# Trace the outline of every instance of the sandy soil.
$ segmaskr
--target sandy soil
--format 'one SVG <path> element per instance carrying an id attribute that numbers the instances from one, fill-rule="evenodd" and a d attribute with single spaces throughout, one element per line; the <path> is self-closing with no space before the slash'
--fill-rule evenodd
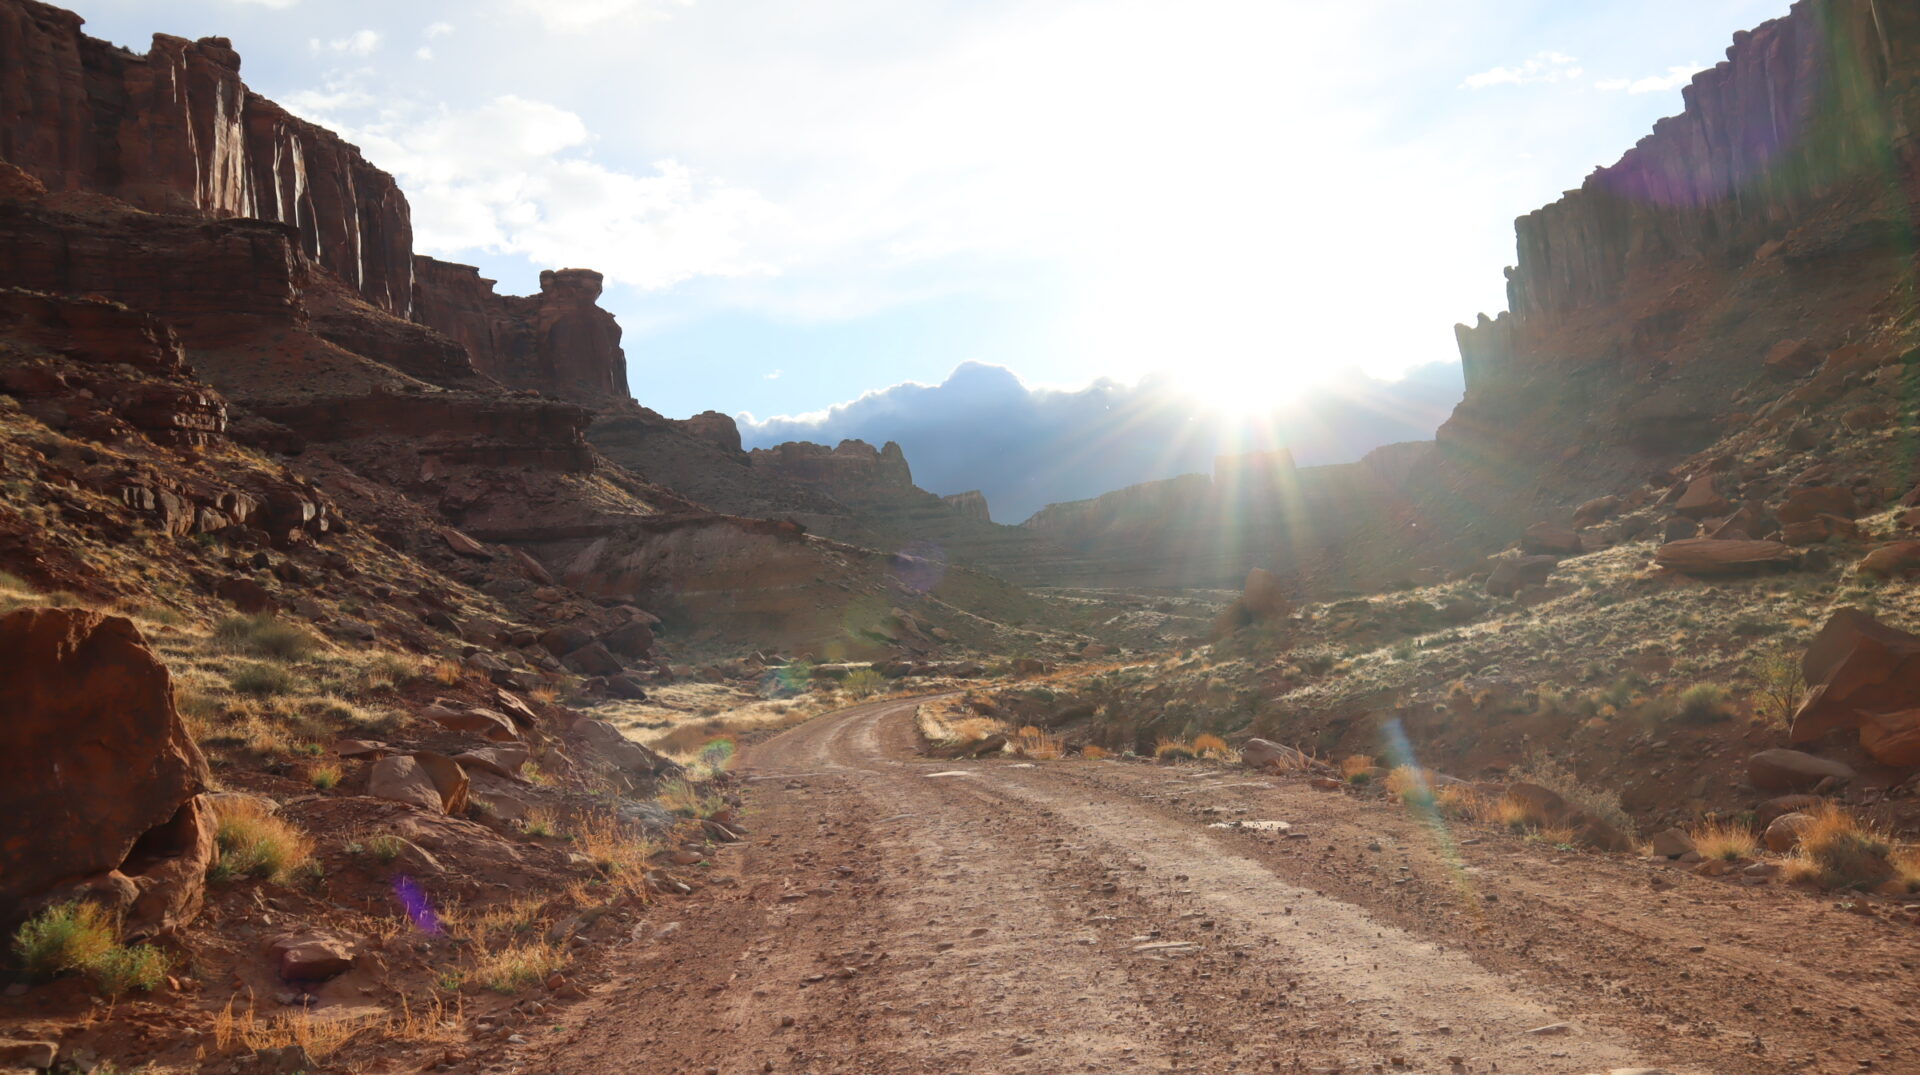
<path id="1" fill-rule="evenodd" d="M 1562 853 L 1489 832 L 1442 832 L 1396 808 L 1245 771 L 1093 761 L 941 763 L 916 756 L 910 702 L 884 701 L 821 717 L 746 752 L 750 841 L 723 855 L 700 899 L 659 907 L 614 957 L 592 996 L 526 1042 L 488 1054 L 476 1070 L 598 1072 L 1298 1072 L 1579 1073 L 1648 1068 L 1680 1073 L 1920 1071 L 1920 1032 L 1907 1008 L 1919 982 L 1914 916 L 1886 903 L 1843 903 L 1780 887 L 1740 887 L 1638 859 Z M 1234 822 L 1288 821 L 1292 832 L 1231 826 Z"/>

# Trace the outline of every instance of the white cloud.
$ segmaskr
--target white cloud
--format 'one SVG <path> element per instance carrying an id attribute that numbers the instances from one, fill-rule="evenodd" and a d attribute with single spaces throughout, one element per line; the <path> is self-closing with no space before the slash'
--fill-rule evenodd
<path id="1" fill-rule="evenodd" d="M 549 31 L 564 33 L 584 31 L 615 20 L 636 19 L 643 21 L 659 21 L 669 18 L 672 7 L 690 7 L 696 0 L 509 0 L 510 7 L 519 11 L 536 15 Z"/>
<path id="2" fill-rule="evenodd" d="M 418 59 L 428 61 L 432 60 L 434 56 L 432 49 L 427 46 L 420 46 L 415 50 L 415 54 Z"/>
<path id="3" fill-rule="evenodd" d="M 437 21 L 427 26 L 424 32 L 427 39 L 431 40 L 452 34 L 455 28 L 452 23 L 444 21 Z"/>
<path id="4" fill-rule="evenodd" d="M 1514 67 L 1499 66 L 1466 77 L 1461 84 L 1463 88 L 1480 89 L 1498 85 L 1518 85 L 1579 79 L 1584 72 L 1574 57 L 1555 51 L 1541 51 Z"/>
<path id="5" fill-rule="evenodd" d="M 283 9 L 293 7 L 299 0 L 230 0 L 232 2 L 244 5 L 251 5 L 262 6 L 274 9 Z"/>
<path id="6" fill-rule="evenodd" d="M 1639 79 L 1617 78 L 1598 80 L 1594 84 L 1597 89 L 1605 91 L 1624 91 L 1630 94 L 1640 94 L 1673 90 L 1687 84 L 1696 74 L 1705 69 L 1702 64 L 1671 65 L 1664 76 L 1647 76 Z"/>
<path id="7" fill-rule="evenodd" d="M 316 39 L 309 39 L 309 49 L 314 55 L 333 54 L 364 57 L 370 55 L 379 48 L 382 38 L 378 32 L 371 29 L 362 29 L 348 36 L 327 41 Z"/>
<path id="8" fill-rule="evenodd" d="M 780 369 L 776 369 L 762 376 L 764 380 L 777 380 L 783 375 L 784 370 Z"/>
<path id="9" fill-rule="evenodd" d="M 591 159 L 592 138 L 579 115 L 543 102 L 506 94 L 471 109 L 388 108 L 363 124 L 344 120 L 334 102 L 367 108 L 348 80 L 327 94 L 295 95 L 289 106 L 337 128 L 380 166 L 393 172 L 409 195 L 417 248 L 450 257 L 472 250 L 523 254 L 537 265 L 578 265 L 600 269 L 613 281 L 644 289 L 664 288 L 696 276 L 736 276 L 775 273 L 777 266 L 748 254 L 747 236 L 778 234 L 781 214 L 756 193 L 707 177 L 671 159 L 654 162 L 651 172 L 621 171 Z"/>

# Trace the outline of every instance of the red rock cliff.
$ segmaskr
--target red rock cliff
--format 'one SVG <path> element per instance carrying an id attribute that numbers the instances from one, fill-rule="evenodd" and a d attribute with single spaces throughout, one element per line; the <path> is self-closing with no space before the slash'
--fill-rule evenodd
<path id="1" fill-rule="evenodd" d="M 409 207 L 391 176 L 370 165 L 355 148 L 333 133 L 291 116 L 276 104 L 250 92 L 240 78 L 240 59 L 225 38 L 185 39 L 157 34 L 145 56 L 84 35 L 80 16 L 33 0 L 0 0 L 0 157 L 19 166 L 56 192 L 82 190 L 108 194 L 150 211 L 260 218 L 292 225 L 304 253 L 351 284 L 375 306 L 403 317 L 410 315 L 413 290 Z"/>
<path id="2" fill-rule="evenodd" d="M 416 256 L 416 319 L 465 345 L 477 369 L 508 386 L 540 390 L 591 407 L 621 406 L 631 402 L 620 329 L 613 316 L 596 304 L 602 290 L 602 274 L 585 268 L 543 271 L 540 295 L 521 297 L 495 294 L 493 281 L 480 277 L 477 268 Z"/>
<path id="3" fill-rule="evenodd" d="M 1509 311 L 1455 328 L 1465 372 L 1467 399 L 1441 432 L 1441 442 L 1504 443 L 1509 454 L 1597 443 L 1644 455 L 1670 454 L 1700 442 L 1732 408 L 1729 399 L 1782 337 L 1811 337 L 1817 349 L 1843 346 L 1875 296 L 1885 296 L 1912 274 L 1911 243 L 1920 194 L 1920 5 L 1879 0 L 1799 0 L 1787 15 L 1735 35 L 1725 61 L 1697 75 L 1684 92 L 1684 112 L 1666 119 L 1614 165 L 1595 170 L 1578 189 L 1517 221 L 1517 264 L 1507 270 Z"/>

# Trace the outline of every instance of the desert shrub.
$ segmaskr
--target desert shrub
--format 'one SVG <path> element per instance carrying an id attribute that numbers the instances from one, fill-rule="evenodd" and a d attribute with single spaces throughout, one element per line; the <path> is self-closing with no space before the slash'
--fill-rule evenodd
<path id="1" fill-rule="evenodd" d="M 679 779 L 671 779 L 660 783 L 656 796 L 657 802 L 671 812 L 684 817 L 706 818 L 724 808 L 725 802 L 719 795 L 702 791 L 694 783 Z"/>
<path id="2" fill-rule="evenodd" d="M 731 736 L 720 736 L 711 739 L 701 747 L 698 753 L 698 761 L 710 771 L 716 773 L 724 769 L 736 755 L 738 742 Z"/>
<path id="3" fill-rule="evenodd" d="M 865 698 L 877 693 L 886 687 L 886 678 L 878 671 L 871 668 L 854 669 L 845 679 L 843 685 L 845 690 L 857 697 Z"/>
<path id="4" fill-rule="evenodd" d="M 173 962 L 163 951 L 143 943 L 129 946 L 116 945 L 87 964 L 86 970 L 98 990 L 105 996 L 115 999 L 133 990 L 151 991 L 164 982 Z"/>
<path id="5" fill-rule="evenodd" d="M 1783 650 L 1762 654 L 1753 661 L 1749 670 L 1758 685 L 1755 696 L 1760 715 L 1773 723 L 1783 726 L 1789 724 L 1804 698 L 1807 688 L 1801 660 L 1788 651 Z"/>
<path id="6" fill-rule="evenodd" d="M 429 673 L 434 680 L 445 686 L 454 686 L 461 682 L 464 676 L 464 668 L 459 662 L 449 659 L 441 659 L 433 662 L 429 669 Z"/>
<path id="7" fill-rule="evenodd" d="M 1344 779 L 1356 783 L 1363 783 L 1369 770 L 1375 766 L 1376 760 L 1373 756 L 1360 754 L 1346 756 L 1340 763 L 1340 770 Z"/>
<path id="8" fill-rule="evenodd" d="M 551 810 L 544 808 L 535 808 L 530 810 L 524 824 L 524 832 L 530 837 L 545 838 L 556 836 L 558 829 L 557 818 Z"/>
<path id="9" fill-rule="evenodd" d="M 313 861 L 313 843 L 304 833 L 258 804 L 245 798 L 220 803 L 215 837 L 220 856 L 208 875 L 217 882 L 249 877 L 284 883 Z"/>
<path id="10" fill-rule="evenodd" d="M 370 838 L 366 844 L 366 850 L 378 861 L 383 864 L 390 864 L 397 860 L 406 848 L 406 841 L 399 837 L 391 834 L 381 834 Z"/>
<path id="11" fill-rule="evenodd" d="M 237 693 L 262 697 L 285 695 L 291 693 L 295 688 L 297 681 L 294 675 L 286 668 L 275 665 L 255 662 L 242 665 L 229 674 L 229 686 Z"/>
<path id="12" fill-rule="evenodd" d="M 1481 818 L 1486 812 L 1487 805 L 1481 796 L 1466 784 L 1449 784 L 1438 789 L 1434 796 L 1434 809 L 1440 816 L 1456 820 Z"/>
<path id="13" fill-rule="evenodd" d="M 419 674 L 419 663 L 416 659 L 396 653 L 383 651 L 370 659 L 360 672 L 360 682 L 363 690 L 393 689 L 401 686 Z"/>
<path id="14" fill-rule="evenodd" d="M 1420 808 L 1430 808 L 1434 805 L 1433 780 L 1430 772 L 1415 766 L 1403 765 L 1394 768 L 1386 777 L 1385 786 L 1388 793 L 1409 806 Z"/>
<path id="15" fill-rule="evenodd" d="M 115 947 L 117 930 L 110 916 L 96 903 L 72 901 L 51 906 L 30 918 L 15 931 L 12 948 L 25 972 L 37 977 L 50 977 L 83 968 Z"/>
<path id="16" fill-rule="evenodd" d="M 1761 844 L 1757 836 L 1748 826 L 1734 821 L 1711 821 L 1689 830 L 1688 834 L 1702 858 L 1735 861 L 1759 857 Z"/>
<path id="17" fill-rule="evenodd" d="M 659 848 L 633 828 L 610 814 L 596 812 L 582 815 L 575 820 L 573 836 L 582 853 L 592 859 L 597 869 L 621 892 L 644 899 L 648 895 L 645 880 L 649 859 Z M 699 816 L 712 813 L 716 804 Z"/>
<path id="18" fill-rule="evenodd" d="M 1622 806 L 1617 793 L 1588 784 L 1543 752 L 1536 751 L 1509 772 L 1514 778 L 1538 784 L 1556 792 L 1571 805 L 1606 822 L 1631 837 L 1636 831 L 1635 823 Z"/>
<path id="19" fill-rule="evenodd" d="M 1837 805 L 1825 803 L 1810 811 L 1812 821 L 1802 831 L 1799 845 L 1786 867 L 1788 879 L 1811 883 L 1825 889 L 1864 889 L 1876 886 L 1894 878 L 1896 870 L 1892 857 L 1893 845 L 1886 835 Z"/>
<path id="20" fill-rule="evenodd" d="M 1699 683 L 1689 687 L 1680 694 L 1678 702 L 1678 717 L 1686 723 L 1697 725 L 1715 723 L 1729 719 L 1732 715 L 1728 689 L 1719 683 Z"/>
<path id="21" fill-rule="evenodd" d="M 1017 730 L 1012 739 L 1013 749 L 1024 756 L 1038 760 L 1054 760 L 1064 756 L 1064 744 L 1061 736 L 1045 732 L 1036 726 L 1028 725 Z"/>
<path id="22" fill-rule="evenodd" d="M 1081 749 L 1081 757 L 1090 760 L 1099 760 L 1111 757 L 1111 752 L 1095 744 L 1088 744 Z"/>
<path id="23" fill-rule="evenodd" d="M 338 785 L 343 775 L 341 767 L 337 763 L 327 762 L 313 765 L 308 771 L 309 782 L 315 789 L 328 790 Z"/>
<path id="24" fill-rule="evenodd" d="M 213 634 L 214 639 L 229 651 L 284 662 L 301 660 L 311 655 L 318 646 L 318 640 L 308 631 L 267 614 L 258 614 L 249 616 L 230 616 L 216 623 Z"/>
<path id="25" fill-rule="evenodd" d="M 1191 743 L 1184 740 L 1167 738 L 1163 737 L 1157 741 L 1154 751 L 1155 758 L 1162 761 L 1186 761 L 1195 760 L 1198 756 Z"/>

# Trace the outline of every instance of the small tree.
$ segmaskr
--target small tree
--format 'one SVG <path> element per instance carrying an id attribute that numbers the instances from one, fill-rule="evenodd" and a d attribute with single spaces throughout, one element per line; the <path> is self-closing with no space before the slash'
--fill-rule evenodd
<path id="1" fill-rule="evenodd" d="M 1782 650 L 1765 654 L 1755 660 L 1751 670 L 1759 685 L 1755 693 L 1756 707 L 1762 716 L 1775 723 L 1784 725 L 1789 723 L 1805 696 L 1807 685 L 1800 660 L 1788 651 Z"/>

